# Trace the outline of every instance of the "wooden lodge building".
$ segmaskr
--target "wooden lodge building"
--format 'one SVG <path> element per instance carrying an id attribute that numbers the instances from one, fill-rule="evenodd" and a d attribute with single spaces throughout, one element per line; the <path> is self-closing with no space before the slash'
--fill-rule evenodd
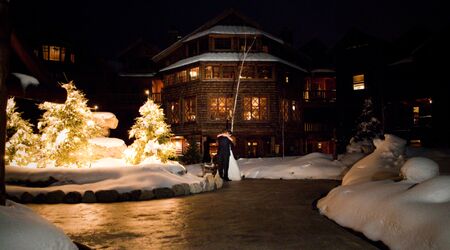
<path id="1" fill-rule="evenodd" d="M 323 117 L 325 113 L 317 114 L 325 107 L 334 106 L 335 96 L 335 77 L 328 71 L 317 71 L 313 78 L 310 72 L 307 58 L 281 39 L 262 30 L 260 26 L 234 10 L 229 10 L 216 17 L 154 56 L 153 60 L 158 66 L 159 70 L 156 78 L 152 81 L 153 89 L 161 90 L 161 103 L 173 132 L 180 154 L 185 149 L 188 139 L 194 139 L 203 154 L 210 146 L 214 146 L 216 136 L 224 129 L 233 127 L 233 134 L 236 138 L 235 153 L 238 157 L 263 157 L 279 155 L 298 155 L 313 151 L 332 153 L 333 147 L 331 142 L 333 128 L 327 120 L 318 120 L 314 117 Z M 237 97 L 233 126 L 232 121 L 236 93 Z M 305 118 L 305 113 L 312 115 Z M 244 57 L 246 50 L 248 54 Z"/>

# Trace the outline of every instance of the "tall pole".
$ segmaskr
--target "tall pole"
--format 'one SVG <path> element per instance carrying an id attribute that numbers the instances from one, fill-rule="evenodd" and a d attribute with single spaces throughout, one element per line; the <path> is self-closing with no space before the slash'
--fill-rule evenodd
<path id="1" fill-rule="evenodd" d="M 240 84 L 241 75 L 243 70 L 244 63 L 248 54 L 250 51 L 256 39 L 256 36 L 255 36 L 251 44 L 247 50 L 246 43 L 247 45 L 247 41 L 245 38 L 244 47 L 244 53 L 242 61 L 240 66 L 237 83 L 235 96 L 234 100 L 233 111 L 231 119 L 231 132 L 233 132 L 234 128 L 234 122 L 235 114 L 237 103 L 238 96 Z"/>
<path id="2" fill-rule="evenodd" d="M 5 154 L 6 132 L 6 110 L 7 100 L 6 79 L 8 75 L 9 71 L 9 64 L 10 42 L 10 33 L 11 33 L 9 21 L 9 0 L 0 0 L 0 205 L 4 206 L 6 201 L 5 180 Z"/>

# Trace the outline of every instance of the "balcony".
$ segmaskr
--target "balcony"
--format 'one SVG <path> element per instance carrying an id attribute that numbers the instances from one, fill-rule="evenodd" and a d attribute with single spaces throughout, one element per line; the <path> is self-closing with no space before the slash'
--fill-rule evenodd
<path id="1" fill-rule="evenodd" d="M 303 92 L 303 99 L 305 102 L 324 103 L 331 103 L 336 102 L 336 90 L 308 90 Z"/>

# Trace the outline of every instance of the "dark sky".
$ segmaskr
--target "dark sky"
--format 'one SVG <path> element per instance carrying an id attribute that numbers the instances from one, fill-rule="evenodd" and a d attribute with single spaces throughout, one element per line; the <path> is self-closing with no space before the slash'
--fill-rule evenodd
<path id="1" fill-rule="evenodd" d="M 174 26 L 183 36 L 230 7 L 235 8 L 258 23 L 268 32 L 277 35 L 284 29 L 292 30 L 294 37 L 294 45 L 299 46 L 316 37 L 331 47 L 350 27 L 356 27 L 372 35 L 389 40 L 393 40 L 414 27 L 427 28 L 434 32 L 449 25 L 449 14 L 445 12 L 443 1 L 431 0 L 422 1 L 350 0 L 299 0 L 295 1 L 281 0 L 271 1 L 267 0 L 187 1 L 151 1 L 125 0 L 121 1 L 85 0 L 64 0 L 11 0 L 11 14 L 14 26 L 19 34 L 30 37 L 42 37 L 52 32 L 74 43 L 81 43 L 103 55 L 113 55 L 141 37 L 162 48 L 167 37 L 167 31 Z"/>

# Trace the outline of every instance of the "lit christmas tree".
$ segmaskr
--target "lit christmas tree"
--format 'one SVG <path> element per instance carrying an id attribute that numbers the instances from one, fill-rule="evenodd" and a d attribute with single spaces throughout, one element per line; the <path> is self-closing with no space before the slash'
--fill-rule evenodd
<path id="1" fill-rule="evenodd" d="M 89 139 L 101 135 L 101 128 L 94 122 L 92 113 L 87 105 L 87 100 L 82 92 L 77 89 L 72 81 L 61 86 L 67 91 L 67 98 L 64 104 L 45 102 L 39 105 L 40 110 L 46 110 L 38 124 L 38 128 L 41 133 L 41 160 L 38 165 L 42 167 L 47 165 L 62 166 L 71 166 L 75 165 L 79 167 L 88 165 L 90 159 L 90 155 L 88 143 Z"/>
<path id="2" fill-rule="evenodd" d="M 129 132 L 129 138 L 135 138 L 134 142 L 129 146 L 125 153 L 127 161 L 133 164 L 138 164 L 148 157 L 155 157 L 165 163 L 170 158 L 175 156 L 175 149 L 173 145 L 170 141 L 171 133 L 170 126 L 165 123 L 163 110 L 149 98 L 139 110 L 140 117 L 136 118 L 135 123 Z"/>
<path id="3" fill-rule="evenodd" d="M 9 98 L 7 104 L 6 115 L 7 113 L 6 138 L 6 154 L 5 156 L 6 164 L 10 165 L 21 166 L 25 166 L 30 163 L 35 162 L 36 158 L 37 149 L 38 143 L 38 137 L 33 131 L 32 125 L 29 121 L 25 120 L 21 117 L 21 113 L 17 111 L 16 104 L 14 98 Z"/>
<path id="4" fill-rule="evenodd" d="M 374 149 L 373 139 L 383 138 L 383 134 L 381 124 L 379 120 L 375 116 L 373 108 L 373 103 L 371 97 L 364 100 L 362 112 L 357 120 L 358 123 L 354 137 L 350 141 L 350 147 L 353 150 L 349 150 L 349 146 L 347 151 L 359 151 L 365 153 L 371 153 Z"/>

